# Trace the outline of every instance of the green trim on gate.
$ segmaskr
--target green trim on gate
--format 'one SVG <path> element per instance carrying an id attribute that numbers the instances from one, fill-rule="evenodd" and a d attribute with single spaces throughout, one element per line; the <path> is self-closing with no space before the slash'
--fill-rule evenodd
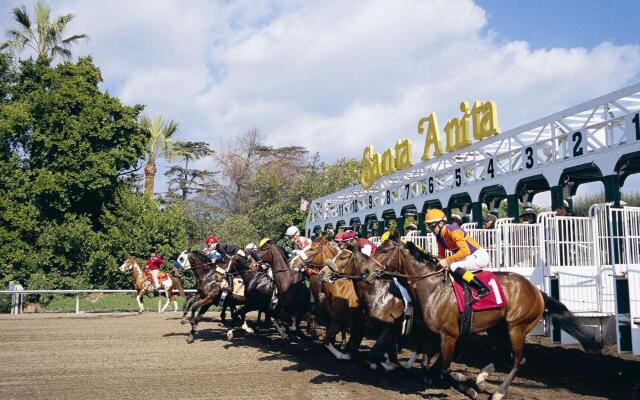
<path id="1" fill-rule="evenodd" d="M 615 207 L 620 207 L 621 193 L 620 189 L 621 185 L 620 178 L 617 174 L 613 175 L 609 175 L 602 178 L 605 189 L 605 202 L 614 202 Z"/>
<path id="2" fill-rule="evenodd" d="M 513 218 L 513 222 L 517 223 L 521 221 L 520 220 L 519 199 L 517 195 L 513 194 L 507 196 L 507 213 L 509 217 Z"/>

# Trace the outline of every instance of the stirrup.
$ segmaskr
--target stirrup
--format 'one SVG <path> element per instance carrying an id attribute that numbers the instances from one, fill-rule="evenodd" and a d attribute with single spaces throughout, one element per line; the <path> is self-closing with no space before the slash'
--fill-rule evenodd
<path id="1" fill-rule="evenodd" d="M 483 298 L 489 295 L 492 292 L 489 290 L 482 294 L 481 294 L 479 290 L 474 294 L 472 291 L 471 293 L 474 300 L 478 301 Z"/>

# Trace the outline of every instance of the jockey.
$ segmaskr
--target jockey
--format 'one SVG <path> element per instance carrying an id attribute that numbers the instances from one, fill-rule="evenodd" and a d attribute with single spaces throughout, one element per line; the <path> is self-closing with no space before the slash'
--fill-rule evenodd
<path id="1" fill-rule="evenodd" d="M 342 235 L 342 240 L 346 247 L 353 251 L 358 250 L 364 254 L 370 256 L 374 254 L 376 250 L 376 245 L 367 239 L 363 238 L 358 238 L 356 232 L 352 230 L 347 230 Z"/>
<path id="2" fill-rule="evenodd" d="M 491 291 L 470 271 L 486 268 L 490 262 L 490 258 L 486 250 L 481 247 L 476 241 L 463 230 L 457 226 L 452 224 L 446 224 L 447 218 L 444 212 L 439 209 L 430 209 L 425 216 L 425 223 L 430 231 L 435 235 L 438 243 L 439 258 L 440 258 L 439 264 L 443 267 L 449 266 L 452 271 L 453 275 L 463 282 L 476 289 L 478 298 L 488 295 Z M 445 257 L 445 250 L 453 251 L 453 255 Z"/>
<path id="3" fill-rule="evenodd" d="M 292 252 L 289 256 L 300 255 L 304 249 L 312 244 L 311 240 L 305 237 L 300 235 L 299 229 L 295 226 L 290 226 L 286 231 L 285 235 L 288 243 L 293 247 Z"/>
<path id="4" fill-rule="evenodd" d="M 307 246 L 311 245 L 311 240 L 307 238 L 300 235 L 300 230 L 295 226 L 290 226 L 286 231 L 285 235 L 289 242 L 293 243 L 294 250 L 304 250 Z"/>
<path id="5" fill-rule="evenodd" d="M 146 261 L 146 265 L 150 271 L 153 280 L 154 288 L 154 293 L 156 293 L 160 287 L 158 279 L 158 276 L 160 268 L 163 265 L 164 261 L 160 256 L 159 257 L 154 249 L 150 254 L 150 257 Z"/>
<path id="6" fill-rule="evenodd" d="M 210 235 L 204 241 L 206 246 L 202 250 L 209 258 L 215 262 L 222 260 L 222 256 L 216 249 L 218 242 L 217 236 Z"/>
<path id="7" fill-rule="evenodd" d="M 219 242 L 217 236 L 209 236 L 205 241 L 208 247 L 205 251 L 206 253 L 207 251 L 211 259 L 212 257 L 212 252 L 217 260 L 224 259 L 233 255 L 237 253 L 240 249 L 239 247 L 232 244 L 225 243 Z M 219 254 L 213 253 L 214 251 Z"/>

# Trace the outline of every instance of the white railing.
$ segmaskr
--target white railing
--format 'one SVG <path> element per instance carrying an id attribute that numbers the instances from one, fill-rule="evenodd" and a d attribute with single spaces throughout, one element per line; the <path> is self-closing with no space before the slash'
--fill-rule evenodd
<path id="1" fill-rule="evenodd" d="M 71 294 L 75 295 L 75 313 L 80 314 L 80 294 L 99 293 L 137 293 L 137 290 L 122 290 L 100 289 L 47 290 L 43 289 L 44 290 L 0 290 L 0 294 L 6 294 L 12 296 L 12 306 L 11 313 L 12 315 L 21 314 L 23 311 L 23 305 L 24 295 L 33 294 Z M 161 312 L 162 297 L 160 295 L 157 297 L 158 301 L 158 312 Z M 193 293 L 198 292 L 194 289 L 188 289 L 183 291 L 186 293 Z M 163 288 L 157 291 L 161 294 L 167 294 Z M 173 293 L 179 293 L 174 288 Z"/>

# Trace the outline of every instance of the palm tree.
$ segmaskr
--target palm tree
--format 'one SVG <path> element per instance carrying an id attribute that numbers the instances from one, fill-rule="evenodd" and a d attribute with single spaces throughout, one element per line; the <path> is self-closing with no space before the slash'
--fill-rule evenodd
<path id="1" fill-rule="evenodd" d="M 171 139 L 178 129 L 178 123 L 172 120 L 168 121 L 164 121 L 161 115 L 153 119 L 146 115 L 142 115 L 140 119 L 140 125 L 149 135 L 149 141 L 147 146 L 148 160 L 144 168 L 145 176 L 145 193 L 153 197 L 154 189 L 154 181 L 157 170 L 156 163 L 156 158 L 164 158 L 170 160 L 174 159 L 177 155 L 176 149 L 182 142 Z"/>
<path id="2" fill-rule="evenodd" d="M 34 6 L 35 16 L 35 21 L 32 21 L 27 11 L 25 6 L 16 7 L 12 10 L 13 18 L 18 25 L 18 29 L 10 29 L 8 32 L 10 39 L 3 44 L 0 48 L 11 48 L 18 51 L 22 51 L 25 47 L 29 47 L 36 52 L 38 58 L 52 58 L 59 55 L 67 59 L 71 58 L 70 46 L 79 40 L 90 38 L 85 34 L 73 35 L 63 39 L 64 32 L 69 22 L 74 18 L 73 14 L 62 15 L 50 21 L 51 7 L 37 0 Z"/>

